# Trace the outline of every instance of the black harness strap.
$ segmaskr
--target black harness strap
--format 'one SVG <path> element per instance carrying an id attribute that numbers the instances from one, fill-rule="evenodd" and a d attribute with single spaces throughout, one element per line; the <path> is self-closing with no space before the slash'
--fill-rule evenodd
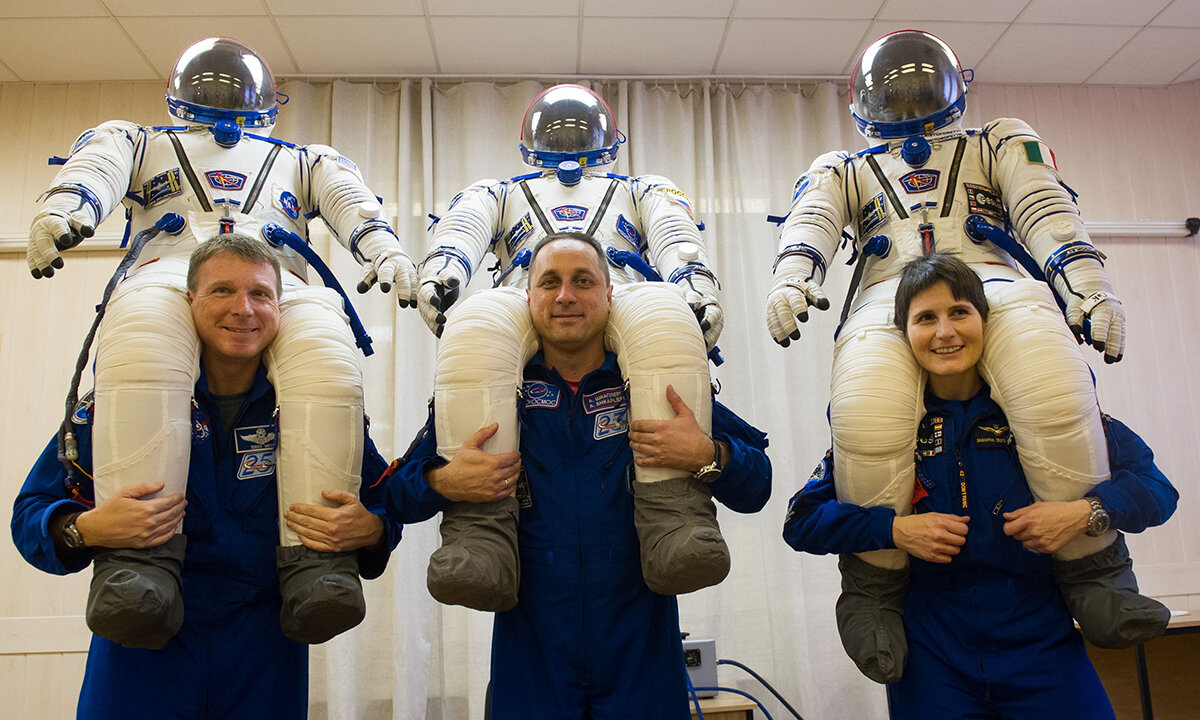
<path id="1" fill-rule="evenodd" d="M 617 180 L 613 179 L 604 196 L 601 203 L 597 209 L 592 222 L 586 231 L 586 235 L 593 236 L 601 221 L 609 205 L 618 184 Z"/>
<path id="2" fill-rule="evenodd" d="M 259 171 L 254 184 L 244 201 L 242 208 L 243 212 L 249 213 L 256 202 L 265 184 L 266 180 L 275 160 L 281 149 L 281 145 L 272 145 Z"/>
<path id="3" fill-rule="evenodd" d="M 966 145 L 966 136 L 959 137 L 954 155 L 947 179 L 947 185 L 942 202 L 942 210 L 940 216 L 944 218 L 949 216 L 951 211 L 957 184 L 957 178 L 964 153 Z"/>
<path id="4" fill-rule="evenodd" d="M 907 211 L 896 195 L 887 178 L 872 155 L 865 155 L 866 161 L 882 188 L 893 207 L 897 216 L 901 219 L 907 219 L 908 215 Z"/>
<path id="5" fill-rule="evenodd" d="M 213 207 L 203 187 L 200 183 L 192 167 L 182 146 L 175 133 L 168 131 L 167 135 L 172 143 L 174 150 L 181 167 L 201 205 L 202 209 L 206 212 L 211 212 Z"/>
<path id="6" fill-rule="evenodd" d="M 543 229 L 548 235 L 556 232 L 555 228 L 551 225 L 527 185 L 526 181 L 522 180 L 518 184 L 526 198 L 539 223 Z"/>

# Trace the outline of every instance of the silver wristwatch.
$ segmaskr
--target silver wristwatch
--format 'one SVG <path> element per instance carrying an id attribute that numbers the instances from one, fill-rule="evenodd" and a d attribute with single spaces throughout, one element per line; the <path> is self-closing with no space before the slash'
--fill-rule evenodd
<path id="1" fill-rule="evenodd" d="M 710 483 L 720 477 L 723 467 L 721 460 L 721 451 L 720 446 L 717 440 L 713 437 L 714 457 L 712 462 L 696 471 L 694 478 L 699 481 L 705 483 Z"/>
<path id="2" fill-rule="evenodd" d="M 1084 498 L 1088 501 L 1091 507 L 1091 513 L 1088 519 L 1087 526 L 1086 535 L 1093 537 L 1097 537 L 1107 531 L 1110 525 L 1110 516 L 1098 497 L 1093 495 L 1089 495 Z"/>
<path id="3" fill-rule="evenodd" d="M 76 521 L 81 513 L 75 513 L 69 517 L 63 528 L 62 533 L 63 543 L 70 549 L 77 550 L 85 547 L 85 543 L 82 535 L 76 526 Z"/>

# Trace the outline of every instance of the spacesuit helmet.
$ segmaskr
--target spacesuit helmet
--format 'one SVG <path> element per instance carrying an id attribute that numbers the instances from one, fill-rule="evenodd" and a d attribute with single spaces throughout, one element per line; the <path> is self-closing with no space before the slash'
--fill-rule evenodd
<path id="1" fill-rule="evenodd" d="M 274 124 L 277 109 L 275 81 L 270 69 L 253 49 L 233 38 L 215 37 L 196 42 L 183 51 L 169 75 L 166 97 L 170 115 L 187 122 L 209 125 L 222 121 L 231 121 L 240 126 L 252 128 L 267 128 Z"/>
<path id="2" fill-rule="evenodd" d="M 850 86 L 852 98 L 851 113 L 860 132 L 868 138 L 895 139 L 924 134 L 946 126 L 962 117 L 966 103 L 967 86 L 956 55 L 946 43 L 931 33 L 919 30 L 902 30 L 885 35 L 868 46 L 856 63 L 852 71 Z"/>
<path id="3" fill-rule="evenodd" d="M 615 162 L 618 147 L 624 138 L 618 130 L 612 113 L 606 102 L 598 94 L 583 86 L 572 84 L 560 84 L 545 90 L 533 100 L 526 112 L 522 123 L 520 149 L 525 162 L 536 167 L 558 167 L 562 162 L 573 161 L 584 167 L 593 167 Z"/>

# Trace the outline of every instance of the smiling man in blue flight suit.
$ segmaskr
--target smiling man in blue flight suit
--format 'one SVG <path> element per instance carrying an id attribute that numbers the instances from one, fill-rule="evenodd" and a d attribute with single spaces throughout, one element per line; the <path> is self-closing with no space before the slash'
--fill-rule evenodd
<path id="1" fill-rule="evenodd" d="M 672 390 L 667 393 L 677 416 L 672 420 L 627 422 L 628 401 L 615 355 L 605 351 L 604 336 L 612 294 L 601 249 L 589 235 L 558 232 L 539 243 L 531 261 L 527 303 L 542 348 L 525 367 L 519 452 L 492 455 L 479 448 L 497 430 L 495 425 L 483 427 L 447 462 L 438 456 L 433 415 L 407 457 L 394 464 L 387 486 L 389 510 L 403 523 L 431 517 L 454 501 L 488 502 L 516 493 L 521 505 L 518 530 L 520 582 L 516 607 L 495 615 L 491 670 L 492 717 L 550 720 L 621 717 L 654 720 L 689 718 L 676 597 L 652 593 L 642 577 L 631 484 L 633 462 L 649 467 L 670 467 L 697 473 L 697 482 L 727 507 L 746 514 L 763 508 L 771 491 L 765 436 L 714 402 L 712 438 L 702 432 L 692 412 Z M 448 483 L 470 492 L 450 492 Z"/>
<path id="2" fill-rule="evenodd" d="M 1105 433 L 1113 477 L 1090 490 L 1089 498 L 1066 502 L 1035 502 L 1024 476 L 1007 420 L 978 373 L 988 306 L 981 281 L 968 266 L 949 255 L 929 254 L 912 262 L 903 272 L 897 294 L 895 316 L 919 364 L 928 374 L 926 413 L 917 433 L 913 515 L 897 516 L 892 509 L 838 502 L 834 486 L 832 453 L 828 454 L 807 484 L 791 500 L 783 534 L 786 542 L 799 552 L 844 554 L 899 547 L 911 555 L 906 599 L 897 599 L 908 648 L 888 647 L 904 674 L 887 688 L 893 718 L 1010 718 L 1057 720 L 1065 715 L 1096 720 L 1115 716 L 1062 597 L 1055 573 L 1071 572 L 1094 575 L 1096 561 L 1086 558 L 1055 565 L 1050 555 L 1079 534 L 1097 535 L 1110 528 L 1136 533 L 1166 521 L 1174 511 L 1178 494 L 1154 464 L 1152 453 L 1140 437 L 1118 421 L 1105 417 Z"/>
<path id="3" fill-rule="evenodd" d="M 282 601 L 275 564 L 279 533 L 274 457 L 276 451 L 275 394 L 261 359 L 279 324 L 280 267 L 267 244 L 231 233 L 202 243 L 193 255 L 188 297 L 203 351 L 192 406 L 192 445 L 186 499 L 179 494 L 157 497 L 164 483 L 150 482 L 128 488 L 96 505 L 91 480 L 91 404 L 82 403 L 74 418 L 80 459 L 67 471 L 56 457 L 56 442 L 52 440 L 31 471 L 15 503 L 11 529 L 15 543 L 26 560 L 43 571 L 60 575 L 81 571 L 100 553 L 121 553 L 123 548 L 157 548 L 170 541 L 187 543 L 182 567 L 158 579 L 182 587 L 182 627 L 160 650 L 130 649 L 98 635 L 92 637 L 78 708 L 78 718 L 250 718 L 299 720 L 307 716 L 308 646 L 288 639 L 281 628 Z M 384 514 L 380 486 L 369 487 L 387 468 L 368 436 L 362 464 L 363 499 L 343 491 L 325 491 L 328 506 L 292 504 L 283 517 L 305 546 L 325 552 L 357 552 L 360 573 L 369 579 L 382 574 L 401 529 Z M 314 579 L 335 595 L 344 589 L 324 575 Z M 131 594 L 131 605 L 156 601 L 150 591 Z M 311 611 L 322 614 L 321 594 L 313 594 Z"/>

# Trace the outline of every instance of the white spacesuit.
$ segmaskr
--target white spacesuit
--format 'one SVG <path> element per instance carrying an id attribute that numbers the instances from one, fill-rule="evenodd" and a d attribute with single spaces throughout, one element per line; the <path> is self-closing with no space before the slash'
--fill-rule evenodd
<path id="1" fill-rule="evenodd" d="M 518 449 L 517 396 L 524 365 L 538 348 L 523 290 L 529 258 L 536 243 L 554 232 L 577 231 L 594 237 L 606 249 L 615 293 L 605 343 L 616 354 L 629 384 L 632 419 L 667 419 L 674 416 L 664 394 L 671 383 L 709 432 L 711 392 L 705 347 L 713 348 L 724 323 L 715 283 L 687 197 L 666 178 L 650 175 L 632 178 L 590 171 L 613 161 L 622 138 L 602 97 L 578 85 L 557 85 L 535 98 L 523 120 L 521 149 L 526 162 L 542 170 L 506 181 L 483 180 L 460 192 L 433 230 L 430 252 L 422 264 L 418 308 L 430 328 L 441 337 L 437 361 L 435 395 L 439 453 L 447 458 L 480 427 L 497 421 L 501 427 L 485 448 L 492 453 Z M 687 518 L 668 528 L 665 520 L 647 519 L 639 523 L 643 571 L 650 588 L 663 593 L 684 593 L 720 582 L 728 572 L 728 552 L 720 535 L 707 487 L 684 472 L 638 467 L 634 504 L 650 517 L 652 503 L 673 503 Z M 439 601 L 486 610 L 504 610 L 517 602 L 516 499 L 511 497 L 492 504 L 457 504 L 442 517 L 443 545 L 430 560 L 429 589 Z M 477 293 L 445 315 L 489 250 L 501 261 L 500 288 Z M 504 517 L 495 542 L 474 541 L 470 538 L 497 526 L 496 517 Z"/>
<path id="2" fill-rule="evenodd" d="M 799 336 L 797 321 L 806 321 L 808 306 L 829 307 L 819 285 L 848 225 L 857 265 L 835 345 L 829 410 L 839 500 L 862 505 L 892 507 L 899 515 L 911 512 L 917 427 L 923 413 L 923 375 L 893 317 L 894 293 L 902 267 L 932 249 L 956 254 L 983 278 L 991 310 L 980 370 L 1009 420 L 1030 488 L 1043 501 L 1076 500 L 1109 476 L 1108 457 L 1092 376 L 1074 337 L 1086 334 L 1110 363 L 1120 359 L 1124 342 L 1124 315 L 1078 213 L 1073 194 L 1060 180 L 1053 153 L 1024 121 L 1000 118 L 975 131 L 960 128 L 967 90 L 954 52 L 939 39 L 922 31 L 903 31 L 882 37 L 866 50 L 852 73 L 852 113 L 862 134 L 877 145 L 857 153 L 834 152 L 820 156 L 797 182 L 790 213 L 783 225 L 767 310 L 768 329 L 783 346 Z M 1109 605 L 1075 602 L 1064 588 L 1069 605 L 1088 637 L 1098 644 L 1123 645 L 1144 640 L 1141 622 L 1114 629 L 1108 624 L 1121 603 L 1148 600 L 1128 593 Z M 1073 562 L 1114 545 L 1115 531 L 1073 540 L 1055 557 Z M 907 555 L 898 549 L 863 554 L 865 573 L 906 568 Z M 1065 304 L 1067 324 L 1047 283 L 1021 274 L 1017 262 L 1044 274 Z M 967 233 L 967 220 L 990 233 Z M 839 602 L 839 616 L 849 603 L 847 590 Z"/>
<path id="3" fill-rule="evenodd" d="M 28 259 L 34 277 L 49 277 L 63 264 L 58 252 L 78 243 L 123 202 L 134 235 L 151 228 L 168 213 L 177 213 L 186 223 L 150 238 L 110 301 L 97 339 L 94 458 L 97 502 L 132 484 L 163 479 L 165 495 L 185 491 L 192 432 L 190 398 L 198 370 L 199 346 L 186 297 L 187 260 L 198 242 L 230 230 L 261 239 L 272 224 L 307 239 L 307 221 L 318 216 L 365 267 L 360 293 L 377 281 L 385 291 L 395 286 L 401 306 L 415 305 L 416 272 L 354 164 L 327 146 L 301 147 L 268 138 L 277 111 L 275 83 L 267 65 L 248 47 L 228 38 L 210 38 L 190 46 L 177 61 L 168 84 L 168 109 L 184 127 L 148 128 L 121 121 L 107 122 L 79 136 L 31 226 Z M 329 504 L 319 494 L 326 488 L 357 493 L 363 441 L 362 369 L 339 294 L 329 288 L 308 286 L 306 262 L 291 249 L 278 248 L 283 274 L 279 332 L 264 358 L 279 403 L 279 437 L 269 460 L 278 464 L 279 512 L 294 502 Z M 362 620 L 363 602 L 353 554 L 318 553 L 305 548 L 280 518 L 281 544 L 278 553 L 285 602 L 282 624 L 290 637 L 303 642 L 322 642 Z M 94 632 L 131 646 L 161 646 L 176 631 L 182 608 L 127 617 L 104 598 L 122 591 L 93 579 L 87 618 Z M 184 538 L 178 535 L 160 551 L 182 558 Z M 161 586 L 150 591 L 167 595 L 162 607 L 173 608 L 179 597 Z M 94 577 L 112 571 L 98 553 Z"/>

